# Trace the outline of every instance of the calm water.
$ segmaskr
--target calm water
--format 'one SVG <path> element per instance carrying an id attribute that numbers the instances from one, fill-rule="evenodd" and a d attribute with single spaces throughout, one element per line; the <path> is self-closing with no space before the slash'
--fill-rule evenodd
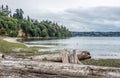
<path id="1" fill-rule="evenodd" d="M 47 51 L 60 50 L 67 49 L 71 50 L 76 49 L 78 51 L 84 51 L 82 50 L 89 51 L 91 54 L 93 59 L 94 58 L 113 58 L 120 59 L 120 37 L 71 37 L 73 38 L 63 39 L 47 40 L 31 41 L 28 42 L 28 41 L 24 43 L 27 44 L 29 46 L 42 46 L 51 47 L 48 49 L 41 49 L 38 51 Z"/>

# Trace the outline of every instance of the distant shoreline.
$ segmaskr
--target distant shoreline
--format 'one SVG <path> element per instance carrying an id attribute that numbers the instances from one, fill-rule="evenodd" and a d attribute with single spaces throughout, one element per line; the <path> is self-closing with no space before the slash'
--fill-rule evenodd
<path id="1" fill-rule="evenodd" d="M 89 37 L 120 37 L 120 32 L 71 32 L 72 34 L 72 36 L 76 36 Z"/>

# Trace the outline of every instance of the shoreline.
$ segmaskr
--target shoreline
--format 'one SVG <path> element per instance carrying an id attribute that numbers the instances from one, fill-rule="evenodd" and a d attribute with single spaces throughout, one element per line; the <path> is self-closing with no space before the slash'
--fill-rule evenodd
<path id="1" fill-rule="evenodd" d="M 61 39 L 58 37 L 22 37 L 24 38 L 18 37 L 0 37 L 0 39 L 2 39 L 9 42 L 16 43 L 22 43 L 18 41 L 25 40 L 26 40 L 29 39 L 27 40 L 37 39 L 35 40 L 40 39 Z M 65 38 L 60 38 L 63 39 Z M 67 36 L 67 38 L 68 38 L 68 37 Z"/>
<path id="2" fill-rule="evenodd" d="M 11 37 L 2 37 L 0 38 L 8 42 L 15 43 L 22 43 L 16 40 L 18 39 L 22 39 L 23 38 Z"/>
<path id="3" fill-rule="evenodd" d="M 0 39 L 2 39 L 8 42 L 11 42 L 11 43 L 20 43 L 20 44 L 24 44 L 26 47 L 45 47 L 42 49 L 40 48 L 41 50 L 38 50 L 43 52 L 43 51 L 50 51 L 51 52 L 53 50 L 55 51 L 55 49 L 52 48 L 55 48 L 55 46 L 50 46 L 50 45 L 48 46 L 48 45 L 33 45 L 31 44 L 29 45 L 29 44 L 26 44 L 21 41 L 25 38 L 19 38 L 19 37 L 0 37 Z M 94 57 L 92 59 L 120 59 L 120 58 L 117 57 L 117 54 L 114 55 L 114 56 L 113 55 L 110 55 L 110 56 L 113 56 L 113 58 L 110 58 L 109 56 L 106 55 L 106 58 L 104 58 L 105 55 L 104 56 L 98 57 L 96 58 L 96 57 Z M 44 37 L 39 37 L 39 39 L 44 39 Z M 32 38 L 29 38 L 29 39 L 32 39 Z M 51 38 L 51 39 L 54 39 L 54 38 Z M 58 49 L 61 50 L 61 49 Z M 49 37 L 50 38 L 50 37 Z M 51 48 L 51 49 L 50 49 Z"/>
<path id="4" fill-rule="evenodd" d="M 55 73 L 53 73 L 57 71 L 58 70 L 59 70 L 59 67 L 57 69 L 55 66 L 59 66 L 60 65 L 60 69 L 61 71 L 58 71 L 62 73 L 62 70 L 64 73 L 63 68 L 65 68 L 65 73 L 68 69 L 68 72 L 75 73 L 75 72 L 78 73 L 78 72 L 77 68 L 76 68 L 78 65 L 79 69 L 82 65 L 83 66 L 83 70 L 85 70 L 81 73 L 87 73 L 85 72 L 91 71 L 91 69 L 94 71 L 93 74 L 89 75 L 92 77 L 96 76 L 97 78 L 106 77 L 106 74 L 102 73 L 103 72 L 104 72 L 108 73 L 108 77 L 109 75 L 109 73 L 113 73 L 114 74 L 110 74 L 110 76 L 116 77 L 115 75 L 117 75 L 116 72 L 119 74 L 120 73 L 116 71 L 120 69 L 118 68 L 117 68 L 117 64 L 119 68 L 119 60 L 112 60 L 112 63 L 111 60 L 96 60 L 92 59 L 84 61 L 82 61 L 84 65 L 75 64 L 68 64 L 52 62 L 47 62 L 43 61 L 44 63 L 38 59 L 39 60 L 32 59 L 34 58 L 30 59 L 32 58 L 30 57 L 36 57 L 41 55 L 32 56 L 24 56 L 24 52 L 23 54 L 23 58 L 22 56 L 20 57 L 19 57 L 8 55 L 7 54 L 5 59 L 0 59 L 1 63 L 0 61 L 0 67 L 1 65 L 0 71 L 4 72 L 3 73 L 3 75 L 1 76 L 0 77 L 5 77 L 6 78 L 11 75 L 11 78 L 15 76 L 14 75 L 18 76 L 19 77 L 17 78 L 22 77 L 24 77 L 20 75 L 22 75 L 29 77 L 30 75 L 28 74 L 32 74 L 31 76 L 31 78 L 33 74 L 33 78 L 41 78 L 39 77 L 46 78 L 54 78 L 51 74 L 55 74 L 55 78 L 60 78 L 62 77 L 71 78 L 75 78 L 77 77 L 72 77 L 71 74 L 66 74 L 65 76 L 63 72 L 63 74 Z M 2 39 L 9 42 L 14 43 L 19 43 L 23 44 L 21 43 L 16 40 L 20 38 L 10 37 L 3 37 Z M 49 73 L 49 72 L 48 73 L 44 72 L 44 69 L 42 69 L 43 65 L 45 69 L 48 68 L 48 70 L 53 66 L 53 70 L 55 68 L 56 68 L 56 69 Z M 5 65 L 8 70 L 4 70 L 4 67 Z M 21 74 L 15 72 L 26 72 L 28 73 L 19 73 Z M 22 71 L 18 69 L 21 67 L 22 65 Z M 11 70 L 9 69 L 10 65 L 12 67 Z M 84 78 L 88 78 L 89 74 Z M 30 50 L 31 49 L 25 51 L 25 52 L 30 51 Z M 66 65 L 69 68 L 67 69 L 66 70 Z M 116 67 L 108 67 L 110 66 L 116 66 Z M 36 70 L 36 67 L 40 69 Z M 99 72 L 101 71 L 102 69 L 102 71 L 101 74 Z M 114 68 L 114 72 L 111 72 L 113 70 Z M 76 69 L 70 69 L 73 68 L 74 67 L 74 68 Z M 80 72 L 82 71 L 80 70 L 78 71 Z M 80 76 L 77 74 L 79 78 Z M 104 76 L 101 76 L 99 75 L 103 75 Z M 76 65 L 76 66 L 75 68 L 74 66 Z M 105 69 L 103 69 L 101 68 L 105 68 Z M 25 70 L 28 69 L 28 71 Z M 28 72 L 29 70 L 31 72 Z M 96 74 L 97 72 L 98 76 Z M 100 65 L 105 65 L 103 66 Z M 89 66 L 94 66 L 92 67 Z M 33 50 L 32 52 L 34 52 Z M 116 65 L 114 65 L 115 63 Z M 107 66 L 108 64 L 109 66 Z M 61 68 L 62 65 L 62 69 Z M 12 74 L 11 72 L 12 70 Z M 36 75 L 37 73 L 37 77 Z M 118 77 L 120 76 L 116 76 Z M 20 52 L 21 54 L 21 51 Z M 109 65 L 110 64 L 112 65 Z M 107 70 L 106 68 L 107 67 Z M 15 69 L 17 70 L 14 70 Z"/>

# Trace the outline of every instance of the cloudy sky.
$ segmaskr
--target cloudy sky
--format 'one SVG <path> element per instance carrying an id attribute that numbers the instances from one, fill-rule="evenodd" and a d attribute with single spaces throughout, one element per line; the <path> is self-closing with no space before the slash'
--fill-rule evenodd
<path id="1" fill-rule="evenodd" d="M 13 11 L 17 8 L 22 8 L 24 10 L 25 16 L 28 15 L 32 18 L 40 20 L 48 20 L 46 19 L 53 21 L 53 22 L 57 22 L 58 24 L 63 25 L 70 29 L 72 31 L 106 31 L 120 31 L 120 0 L 0 0 L 0 5 L 5 4 L 3 5 L 8 5 L 12 10 Z"/>

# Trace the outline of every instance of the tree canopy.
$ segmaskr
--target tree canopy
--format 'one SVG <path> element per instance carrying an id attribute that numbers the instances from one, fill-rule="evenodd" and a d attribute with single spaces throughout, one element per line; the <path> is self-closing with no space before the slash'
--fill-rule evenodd
<path id="1" fill-rule="evenodd" d="M 34 20 L 32 19 L 28 16 L 27 15 L 27 20 L 24 16 L 23 18 L 24 11 L 21 9 L 17 9 L 16 8 L 15 13 L 14 12 L 12 16 L 11 12 L 8 7 L 7 4 L 5 8 L 3 5 L 0 7 L 0 35 L 15 37 L 19 36 L 20 37 L 70 37 L 71 35 L 71 33 L 66 27 L 58 25 L 58 24 L 51 21 L 46 20 L 45 22 L 44 20 L 39 22 L 38 20 Z"/>

